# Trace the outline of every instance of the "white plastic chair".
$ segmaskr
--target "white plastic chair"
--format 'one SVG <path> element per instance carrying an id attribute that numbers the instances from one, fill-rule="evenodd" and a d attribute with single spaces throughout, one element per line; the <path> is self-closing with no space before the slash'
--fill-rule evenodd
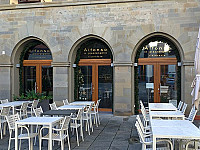
<path id="1" fill-rule="evenodd" d="M 15 122 L 20 120 L 19 114 L 14 114 L 16 115 L 6 116 L 6 121 L 7 119 L 10 135 L 8 149 L 9 150 L 10 150 L 11 139 L 12 140 L 16 140 L 15 137 L 14 130 L 15 132 Z M 21 130 L 21 132 L 18 136 L 18 138 L 20 141 L 19 149 L 21 149 L 21 140 L 24 139 L 28 139 L 29 141 L 29 150 L 30 150 L 31 144 L 31 138 L 33 138 L 37 136 L 39 134 L 37 133 L 30 133 L 28 127 L 24 126 L 20 126 Z M 26 133 L 23 132 L 22 134 L 22 131 L 24 128 L 26 131 Z"/>
<path id="2" fill-rule="evenodd" d="M 40 117 L 43 112 L 43 110 L 41 106 L 38 108 L 34 109 L 34 113 L 36 117 Z"/>
<path id="3" fill-rule="evenodd" d="M 19 113 L 20 118 L 23 119 L 28 117 L 27 112 L 28 103 L 22 103 L 21 108 L 20 109 L 16 109 L 16 111 L 20 112 Z"/>
<path id="4" fill-rule="evenodd" d="M 8 99 L 4 99 L 6 100 L 0 100 L 1 104 L 8 103 L 9 102 Z"/>
<path id="5" fill-rule="evenodd" d="M 184 103 L 182 108 L 181 111 L 184 115 L 187 107 L 187 104 L 185 103 Z"/>
<path id="6" fill-rule="evenodd" d="M 68 131 L 69 123 L 71 118 L 68 116 L 66 116 L 63 121 L 63 123 L 62 121 L 59 128 L 52 128 L 53 133 L 52 134 L 52 140 L 55 141 L 60 141 L 61 143 L 61 150 L 64 150 L 64 141 L 67 137 L 68 141 L 68 145 L 69 149 L 70 150 L 70 144 Z M 42 140 L 47 139 L 45 140 L 49 140 L 49 133 L 44 136 L 42 136 L 42 130 L 45 129 L 50 129 L 47 127 L 42 127 L 40 131 L 39 144 L 39 149 L 41 150 L 41 146 Z"/>
<path id="7" fill-rule="evenodd" d="M 76 129 L 77 143 L 78 147 L 79 145 L 79 139 L 78 132 L 78 128 L 80 128 L 80 132 L 82 139 L 82 141 L 84 141 L 83 132 L 82 117 L 83 110 L 81 108 L 78 112 L 77 116 L 76 117 L 72 117 L 72 119 L 71 117 L 72 123 L 70 123 L 70 127 L 73 129 Z"/>
<path id="8" fill-rule="evenodd" d="M 143 106 L 141 109 L 141 110 L 143 117 L 143 121 L 145 126 L 148 126 L 149 122 L 150 118 L 149 120 L 149 115 L 147 115 L 146 110 Z"/>
<path id="9" fill-rule="evenodd" d="M 32 102 L 31 106 L 27 106 L 29 107 L 27 108 L 31 110 L 26 113 L 31 114 L 31 116 L 33 116 L 34 110 L 35 109 L 36 109 L 38 104 L 38 100 L 33 100 L 33 104 Z"/>
<path id="10" fill-rule="evenodd" d="M 149 135 L 153 133 L 150 131 L 150 126 L 144 126 L 141 120 L 139 114 L 138 116 L 137 114 L 136 119 L 140 126 L 143 133 L 144 134 Z"/>
<path id="11" fill-rule="evenodd" d="M 100 125 L 99 111 L 99 109 L 98 111 L 99 107 L 99 106 L 101 99 L 99 99 L 96 104 L 95 106 L 95 104 L 92 106 L 91 115 L 94 115 L 94 124 L 96 124 L 97 128 L 99 124 Z"/>
<path id="12" fill-rule="evenodd" d="M 58 109 L 55 102 L 51 103 L 53 104 L 49 104 L 52 111 L 53 110 L 57 110 Z"/>
<path id="13" fill-rule="evenodd" d="M 185 119 L 188 120 L 191 122 L 193 122 L 194 119 L 196 115 L 197 111 L 195 108 L 195 106 L 192 106 L 191 110 L 188 117 Z"/>
<path id="14" fill-rule="evenodd" d="M 7 107 L 3 107 L 0 114 L 0 124 L 1 136 L 1 140 L 3 137 L 3 133 L 5 136 L 6 129 L 6 125 L 7 121 L 6 120 L 6 116 L 8 116 L 10 111 L 10 108 L 12 107 L 8 106 Z M 2 134 L 2 127 L 4 127 L 3 132 Z"/>
<path id="15" fill-rule="evenodd" d="M 181 110 L 183 103 L 184 102 L 180 101 L 177 108 L 179 111 Z"/>
<path id="16" fill-rule="evenodd" d="M 69 105 L 70 104 L 68 100 L 69 99 L 65 99 L 64 101 L 63 99 L 63 104 L 65 105 Z"/>
<path id="17" fill-rule="evenodd" d="M 90 105 L 90 106 L 86 108 L 86 109 L 83 113 L 82 119 L 84 120 L 82 121 L 86 121 L 86 128 L 85 126 L 86 130 L 87 131 L 88 131 L 89 136 L 90 134 L 90 129 L 91 127 L 93 133 L 93 129 L 92 120 L 91 113 L 92 105 Z"/>
<path id="18" fill-rule="evenodd" d="M 152 136 L 150 135 L 145 135 L 143 134 L 138 122 L 136 121 L 135 125 L 139 136 L 140 141 L 142 144 L 142 150 L 147 150 L 147 147 L 147 146 L 151 146 L 153 143 Z M 173 150 L 173 145 L 171 141 L 167 139 L 160 139 L 155 141 L 157 142 L 155 143 L 158 143 L 157 146 L 158 147 L 163 149 L 161 150 Z M 164 142 L 165 143 L 169 145 L 169 147 L 163 147 Z M 160 141 L 161 143 L 159 144 L 163 144 L 162 145 L 158 145 L 159 143 Z M 149 147 L 148 149 L 149 150 Z"/>

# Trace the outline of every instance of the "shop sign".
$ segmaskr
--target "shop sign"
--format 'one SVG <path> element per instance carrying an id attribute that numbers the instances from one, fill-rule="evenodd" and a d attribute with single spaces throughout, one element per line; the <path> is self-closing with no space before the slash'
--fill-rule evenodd
<path id="1" fill-rule="evenodd" d="M 33 48 L 35 49 L 31 49 L 27 52 L 29 52 L 29 58 L 27 59 L 32 60 L 41 60 L 52 59 L 51 52 L 49 49 L 46 49 L 42 48 L 44 49 L 40 48 Z"/>
<path id="2" fill-rule="evenodd" d="M 110 57 L 110 51 L 106 48 L 84 48 L 81 54 L 81 58 L 84 59 L 109 59 Z"/>

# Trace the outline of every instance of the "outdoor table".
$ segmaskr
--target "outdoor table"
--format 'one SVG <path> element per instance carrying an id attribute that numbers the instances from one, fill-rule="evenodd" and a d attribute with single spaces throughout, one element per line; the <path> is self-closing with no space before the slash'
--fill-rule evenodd
<path id="1" fill-rule="evenodd" d="M 70 105 L 85 105 L 90 106 L 92 103 L 92 105 L 96 102 L 92 101 L 74 101 L 76 102 L 71 102 Z"/>
<path id="2" fill-rule="evenodd" d="M 17 121 L 15 124 L 15 150 L 18 150 L 18 125 L 46 125 L 49 126 L 49 150 L 52 150 L 52 127 L 63 119 L 63 117 L 31 117 L 21 120 Z M 31 141 L 31 146 L 30 144 L 31 150 L 33 150 L 33 138 Z M 31 126 L 31 132 L 33 132 L 33 127 Z"/>
<path id="3" fill-rule="evenodd" d="M 53 116 L 55 115 L 58 116 L 62 116 L 60 115 L 65 116 L 71 116 L 69 115 L 74 114 L 78 112 L 78 110 L 50 110 L 45 112 L 44 112 L 40 115 L 44 115 L 42 116 L 47 115 Z"/>
<path id="4" fill-rule="evenodd" d="M 64 105 L 57 108 L 59 109 L 72 110 L 76 110 L 83 109 L 88 105 Z"/>
<path id="5" fill-rule="evenodd" d="M 13 111 L 13 116 L 15 113 L 15 107 L 20 106 L 24 103 L 32 103 L 32 101 L 15 101 L 13 102 L 7 102 L 9 103 L 0 104 L 0 108 L 5 107 L 11 106 Z"/>
<path id="6" fill-rule="evenodd" d="M 184 116 L 185 117 L 183 113 L 179 111 L 150 111 L 149 113 L 150 119 L 153 119 L 154 117 L 159 118 L 164 118 L 162 117 L 167 118 L 179 118 L 183 120 L 184 120 Z"/>
<path id="7" fill-rule="evenodd" d="M 200 138 L 200 130 L 193 124 L 187 120 L 160 120 L 152 119 L 150 123 L 151 123 L 152 132 L 153 136 L 153 150 L 156 150 L 156 139 L 159 138 L 167 138 L 178 139 L 182 139 L 199 140 Z"/>
<path id="8" fill-rule="evenodd" d="M 171 103 L 149 103 L 149 111 L 177 111 L 177 108 Z"/>

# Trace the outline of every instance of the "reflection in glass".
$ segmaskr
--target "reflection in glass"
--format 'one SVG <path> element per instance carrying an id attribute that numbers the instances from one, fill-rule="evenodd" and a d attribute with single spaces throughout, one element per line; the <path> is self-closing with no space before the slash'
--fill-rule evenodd
<path id="1" fill-rule="evenodd" d="M 102 99 L 101 100 L 99 107 L 102 108 L 112 108 L 113 97 L 112 90 L 112 67 L 110 66 L 99 66 L 98 69 L 98 99 Z"/>
<path id="2" fill-rule="evenodd" d="M 46 96 L 53 96 L 53 68 L 50 66 L 42 66 L 42 93 L 46 93 Z"/>
<path id="3" fill-rule="evenodd" d="M 139 81 L 138 79 L 139 95 L 139 100 L 142 100 L 145 106 L 148 106 L 148 103 L 150 103 L 154 102 L 154 66 L 152 65 L 139 65 L 138 68 L 138 77 Z"/>
<path id="4" fill-rule="evenodd" d="M 24 94 L 26 91 L 30 91 L 35 90 L 36 92 L 36 67 L 34 66 L 24 66 L 23 73 L 24 71 L 24 78 L 23 82 L 24 88 Z"/>
<path id="5" fill-rule="evenodd" d="M 169 100 L 177 100 L 177 96 L 176 81 L 176 65 L 161 65 L 161 73 L 160 90 L 160 102 L 167 102 L 168 104 Z"/>
<path id="6" fill-rule="evenodd" d="M 79 77 L 78 81 L 80 86 L 79 89 L 79 100 L 93 101 L 92 100 L 92 66 L 80 66 L 79 75 Z"/>

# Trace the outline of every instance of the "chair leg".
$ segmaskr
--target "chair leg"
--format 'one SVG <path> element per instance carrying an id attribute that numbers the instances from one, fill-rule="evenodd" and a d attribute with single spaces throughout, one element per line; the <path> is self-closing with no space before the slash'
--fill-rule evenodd
<path id="1" fill-rule="evenodd" d="M 78 131 L 77 127 L 76 125 L 76 130 L 77 142 L 78 147 L 79 146 L 79 142 Z"/>
<path id="2" fill-rule="evenodd" d="M 68 131 L 67 129 L 67 134 L 68 146 L 69 150 L 70 150 L 70 143 Z"/>
<path id="3" fill-rule="evenodd" d="M 84 141 L 83 134 L 83 130 L 82 121 L 81 123 L 80 129 L 81 133 L 82 141 Z"/>
<path id="4" fill-rule="evenodd" d="M 99 113 L 97 113 L 98 121 L 100 126 L 100 122 Z"/>
<path id="5" fill-rule="evenodd" d="M 40 137 L 39 140 L 39 150 L 41 150 L 41 144 L 42 146 L 41 142 L 42 144 L 42 139 Z"/>
<path id="6" fill-rule="evenodd" d="M 8 150 L 10 150 L 11 138 L 12 132 L 10 132 L 10 136 L 9 141 Z"/>
<path id="7" fill-rule="evenodd" d="M 64 150 L 64 140 L 61 140 L 61 150 Z"/>
<path id="8" fill-rule="evenodd" d="M 2 123 L 0 123 L 0 128 L 1 132 L 0 130 L 1 134 L 0 132 L 1 136 L 1 140 L 3 138 L 2 127 Z"/>

